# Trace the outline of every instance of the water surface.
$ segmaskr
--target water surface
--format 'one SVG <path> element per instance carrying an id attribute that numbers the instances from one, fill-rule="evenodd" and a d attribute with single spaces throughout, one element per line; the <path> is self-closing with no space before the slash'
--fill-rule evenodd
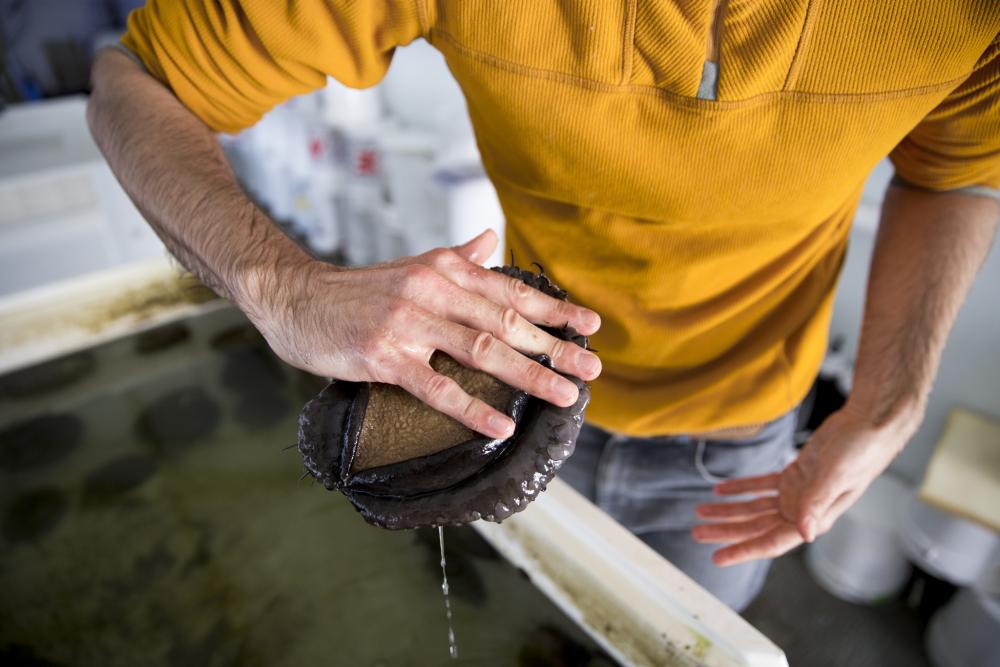
<path id="1" fill-rule="evenodd" d="M 83 356 L 0 379 L 0 592 L 0 662 L 45 665 L 416 665 L 612 665 L 583 633 L 469 528 L 445 530 L 448 570 L 459 660 L 449 660 L 437 532 L 391 532 L 366 525 L 343 497 L 300 478 L 302 468 L 297 450 L 282 450 L 295 441 L 297 411 L 322 383 L 279 363 L 235 311 L 226 310 L 86 351 Z"/>

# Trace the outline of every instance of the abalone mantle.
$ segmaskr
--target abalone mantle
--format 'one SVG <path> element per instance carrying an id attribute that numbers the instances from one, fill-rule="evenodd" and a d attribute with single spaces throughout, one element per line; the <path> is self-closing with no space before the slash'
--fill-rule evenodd
<path id="1" fill-rule="evenodd" d="M 572 454 L 590 396 L 588 385 L 578 378 L 563 374 L 580 389 L 576 404 L 562 409 L 509 386 L 483 372 L 465 367 L 446 355 L 434 353 L 431 366 L 456 380 L 465 390 L 509 415 L 516 423 L 514 435 L 505 440 L 486 438 L 432 409 L 398 387 L 383 384 L 334 381 L 307 403 L 300 416 L 298 445 L 307 471 L 328 489 L 342 491 L 368 522 L 391 529 L 463 524 L 480 518 L 498 522 L 521 510 L 543 490 L 564 461 Z M 509 266 L 492 269 L 519 279 L 554 297 L 566 300 L 567 294 L 551 283 L 546 276 Z M 545 331 L 586 348 L 587 339 L 568 326 Z M 531 358 L 551 368 L 551 361 L 544 355 Z"/>

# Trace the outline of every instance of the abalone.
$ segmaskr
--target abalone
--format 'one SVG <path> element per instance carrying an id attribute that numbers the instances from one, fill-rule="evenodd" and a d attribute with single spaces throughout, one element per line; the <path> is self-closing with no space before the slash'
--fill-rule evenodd
<path id="1" fill-rule="evenodd" d="M 466 391 L 509 415 L 517 426 L 508 439 L 492 439 L 473 432 L 460 423 L 436 411 L 398 387 L 379 383 L 334 381 L 304 406 L 299 421 L 298 447 L 308 473 L 330 490 L 342 492 L 368 522 L 388 529 L 401 529 L 463 524 L 480 519 L 499 522 L 524 508 L 541 493 L 573 451 L 590 397 L 589 385 L 577 377 L 562 374 L 579 388 L 579 399 L 570 407 L 558 407 L 512 387 L 479 370 L 468 368 L 439 351 L 430 360 L 432 368 L 455 379 Z M 545 293 L 565 301 L 568 295 L 543 275 L 508 265 L 492 269 L 523 281 Z M 587 339 L 568 326 L 544 329 L 551 334 L 586 348 Z M 542 354 L 530 358 L 551 368 L 551 360 Z"/>

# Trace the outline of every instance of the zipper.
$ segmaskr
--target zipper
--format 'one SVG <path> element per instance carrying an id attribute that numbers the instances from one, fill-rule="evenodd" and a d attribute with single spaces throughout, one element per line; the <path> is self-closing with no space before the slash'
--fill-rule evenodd
<path id="1" fill-rule="evenodd" d="M 706 56 L 696 97 L 700 99 L 716 100 L 720 67 L 720 47 L 726 0 L 714 0 L 710 10 L 711 18 L 707 37 Z"/>

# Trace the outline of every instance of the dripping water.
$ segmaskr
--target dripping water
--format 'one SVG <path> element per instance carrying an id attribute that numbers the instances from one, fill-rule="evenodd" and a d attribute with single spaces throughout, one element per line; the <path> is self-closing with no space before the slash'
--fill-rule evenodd
<path id="1" fill-rule="evenodd" d="M 443 577 L 442 590 L 444 597 L 448 627 L 449 652 L 452 659 L 457 658 L 457 646 L 452 621 L 452 613 L 450 605 L 449 588 L 446 570 L 446 563 L 444 547 L 443 526 L 438 526 L 442 573 Z"/>

